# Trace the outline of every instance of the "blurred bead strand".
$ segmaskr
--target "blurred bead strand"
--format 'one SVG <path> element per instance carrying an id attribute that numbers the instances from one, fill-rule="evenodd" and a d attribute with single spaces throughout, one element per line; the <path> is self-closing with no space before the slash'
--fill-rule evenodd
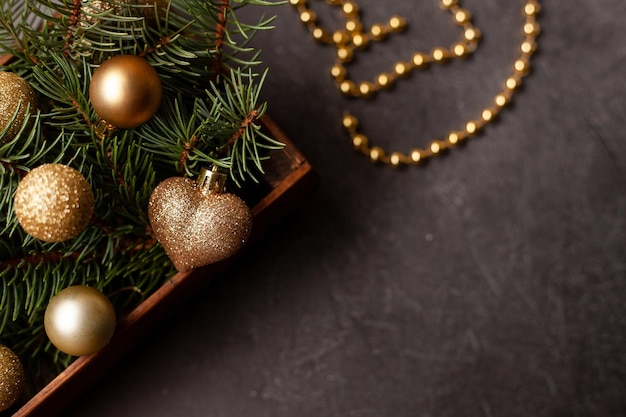
<path id="1" fill-rule="evenodd" d="M 343 115 L 343 126 L 349 132 L 354 148 L 369 157 L 372 162 L 379 162 L 395 166 L 417 164 L 446 150 L 454 147 L 468 138 L 476 135 L 483 130 L 485 126 L 494 121 L 501 111 L 512 102 L 514 96 L 521 86 L 523 78 L 530 73 L 530 60 L 537 48 L 536 39 L 541 29 L 535 18 L 541 9 L 537 0 L 529 0 L 524 4 L 523 13 L 525 18 L 522 31 L 524 36 L 519 48 L 520 55 L 513 64 L 513 73 L 504 81 L 502 90 L 493 98 L 491 105 L 483 109 L 477 118 L 466 121 L 461 129 L 450 131 L 445 138 L 432 140 L 429 146 L 425 149 L 416 148 L 406 153 L 396 151 L 389 153 L 377 146 L 370 146 L 368 138 L 358 130 L 359 123 L 357 118 L 348 112 Z"/>
<path id="2" fill-rule="evenodd" d="M 346 21 L 344 29 L 339 29 L 331 32 L 319 25 L 316 14 L 308 6 L 306 0 L 290 0 L 291 4 L 297 8 L 301 22 L 306 25 L 315 40 L 324 44 L 336 46 L 337 61 L 332 67 L 330 72 L 339 89 L 343 94 L 356 97 L 368 97 L 382 89 L 388 89 L 400 78 L 406 77 L 413 71 L 426 68 L 431 64 L 442 64 L 451 59 L 465 58 L 476 50 L 480 37 L 480 30 L 473 25 L 470 12 L 460 7 L 457 0 L 441 0 L 440 5 L 442 9 L 451 13 L 454 22 L 463 29 L 462 38 L 448 47 L 442 46 L 435 47 L 430 51 L 416 51 L 408 59 L 395 63 L 390 71 L 378 73 L 372 81 L 365 81 L 357 82 L 350 79 L 345 65 L 354 60 L 355 51 L 367 48 L 372 41 L 381 41 L 387 38 L 389 34 L 402 32 L 407 28 L 406 18 L 399 16 L 392 16 L 387 23 L 377 23 L 372 25 L 369 30 L 365 31 L 359 15 L 360 8 L 355 2 L 340 0 L 325 0 L 328 4 L 340 7 Z"/>
<path id="3" fill-rule="evenodd" d="M 331 35 L 318 24 L 316 16 L 306 5 L 306 0 L 289 0 L 300 12 L 300 19 L 310 30 L 314 38 L 323 43 L 335 45 L 338 50 L 338 62 L 331 68 L 331 74 L 344 94 L 356 97 L 367 98 L 377 91 L 391 86 L 396 79 L 407 75 L 415 69 L 424 68 L 433 63 L 443 63 L 452 58 L 463 58 L 474 52 L 480 39 L 480 31 L 471 23 L 471 14 L 460 6 L 458 0 L 440 0 L 440 6 L 453 14 L 455 22 L 464 29 L 463 40 L 454 44 L 449 48 L 435 47 L 429 53 L 415 52 L 410 61 L 396 63 L 393 72 L 377 74 L 375 83 L 356 83 L 348 78 L 344 64 L 353 60 L 354 50 L 363 48 L 372 40 L 382 40 L 389 33 L 403 30 L 406 26 L 405 19 L 398 17 L 392 17 L 387 25 L 373 25 L 368 34 L 363 33 L 358 13 L 360 8 L 353 2 L 340 0 L 326 0 L 329 4 L 340 6 L 347 19 L 347 27 L 354 28 L 353 32 L 337 31 Z M 389 152 L 377 146 L 371 146 L 368 137 L 360 132 L 358 118 L 348 112 L 344 113 L 342 124 L 349 134 L 354 148 L 369 157 L 371 161 L 387 164 L 395 167 L 418 164 L 451 148 L 476 135 L 496 119 L 500 112 L 511 103 L 523 80 L 531 71 L 530 61 L 537 48 L 536 39 L 540 32 L 540 25 L 536 20 L 541 8 L 538 0 L 527 0 L 522 8 L 524 19 L 522 29 L 523 39 L 520 45 L 518 58 L 514 61 L 512 73 L 506 79 L 501 90 L 496 94 L 491 103 L 480 112 L 478 117 L 467 120 L 460 129 L 451 131 L 442 139 L 433 139 L 426 149 L 415 148 L 406 153 L 397 151 Z"/>

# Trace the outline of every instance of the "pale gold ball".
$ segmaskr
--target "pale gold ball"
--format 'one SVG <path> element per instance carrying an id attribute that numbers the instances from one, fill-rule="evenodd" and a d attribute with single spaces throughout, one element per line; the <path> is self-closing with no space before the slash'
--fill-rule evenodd
<path id="1" fill-rule="evenodd" d="M 131 55 L 118 55 L 104 62 L 95 70 L 91 82 L 89 92 L 91 103 L 98 116 L 110 124 L 120 128 L 133 128 L 143 124 L 152 118 L 160 106 L 162 97 L 162 84 L 157 72 L 145 59 Z"/>
<path id="2" fill-rule="evenodd" d="M 44 317 L 44 325 L 45 331 L 52 344 L 61 351 L 70 355 L 79 356 L 92 354 L 98 351 L 108 344 L 114 333 L 116 324 L 116 317 L 114 309 L 109 299 L 97 290 L 91 287 L 78 285 L 69 287 L 61 291 L 51 299 L 46 309 Z"/>
<path id="3" fill-rule="evenodd" d="M 29 83 L 17 74 L 6 72 L 0 72 L 0 133 L 6 129 L 6 133 L 1 137 L 0 142 L 1 143 L 13 140 L 20 130 L 26 118 L 35 113 L 37 109 L 36 95 Z"/>
<path id="4" fill-rule="evenodd" d="M 10 349 L 4 345 L 0 345 L 0 413 L 13 405 L 19 398 L 23 390 L 25 377 L 22 364 L 18 356 Z"/>
<path id="5" fill-rule="evenodd" d="M 61 242 L 75 237 L 84 230 L 91 219 L 94 208 L 94 196 L 89 184 L 82 174 L 73 168 L 60 164 L 45 164 L 30 171 L 19 183 L 14 200 L 14 208 L 18 221 L 27 233 L 40 240 L 47 242 Z"/>

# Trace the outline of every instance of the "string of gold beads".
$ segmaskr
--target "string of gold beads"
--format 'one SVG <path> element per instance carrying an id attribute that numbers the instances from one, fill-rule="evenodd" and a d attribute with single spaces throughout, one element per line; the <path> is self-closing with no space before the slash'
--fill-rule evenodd
<path id="1" fill-rule="evenodd" d="M 318 25 L 315 14 L 307 7 L 306 0 L 290 0 L 291 4 L 297 7 L 300 14 L 300 19 L 310 30 L 314 38 L 323 43 L 337 46 L 338 61 L 331 69 L 331 75 L 336 81 L 341 92 L 348 95 L 365 98 L 382 89 L 390 87 L 397 79 L 406 76 L 412 71 L 423 68 L 434 63 L 443 63 L 452 58 L 462 58 L 472 53 L 477 47 L 480 37 L 480 31 L 472 25 L 470 12 L 460 6 L 458 0 L 440 0 L 440 7 L 452 13 L 455 22 L 463 28 L 463 38 L 448 48 L 442 47 L 433 48 L 430 52 L 415 52 L 410 60 L 396 63 L 392 71 L 378 74 L 373 82 L 356 83 L 348 78 L 347 70 L 344 65 L 352 60 L 356 49 L 362 49 L 372 40 L 382 40 L 390 33 L 402 31 L 406 26 L 406 20 L 396 16 L 392 17 L 387 25 L 375 24 L 365 35 L 358 14 L 359 9 L 355 2 L 343 0 L 325 0 L 330 4 L 341 7 L 347 19 L 346 31 L 341 30 L 330 34 Z M 348 112 L 344 113 L 342 124 L 350 135 L 354 148 L 369 157 L 372 162 L 381 162 L 395 167 L 419 163 L 457 145 L 482 131 L 486 125 L 493 122 L 504 108 L 511 103 L 523 80 L 530 73 L 530 61 L 537 48 L 536 39 L 540 32 L 540 26 L 536 18 L 540 11 L 539 0 L 527 0 L 523 7 L 524 22 L 522 26 L 523 39 L 519 47 L 519 54 L 513 65 L 513 71 L 505 80 L 502 88 L 494 97 L 491 104 L 485 107 L 478 116 L 465 122 L 460 129 L 450 131 L 444 138 L 432 140 L 426 149 L 415 148 L 406 153 L 396 151 L 388 152 L 377 146 L 372 146 L 367 136 L 360 132 L 358 119 Z M 355 28 L 351 32 L 348 28 Z"/>
<path id="2" fill-rule="evenodd" d="M 389 153 L 377 146 L 370 146 L 368 138 L 358 130 L 358 119 L 350 113 L 345 113 L 343 119 L 343 126 L 349 132 L 354 148 L 368 156 L 374 162 L 380 162 L 396 166 L 407 164 L 417 164 L 423 161 L 459 144 L 468 138 L 476 135 L 487 125 L 494 121 L 503 108 L 510 104 L 514 95 L 520 87 L 523 79 L 530 72 L 530 60 L 537 47 L 536 40 L 540 30 L 536 17 L 540 9 L 537 0 L 528 0 L 523 9 L 525 17 L 523 28 L 524 39 L 519 48 L 520 55 L 514 62 L 512 74 L 505 80 L 502 90 L 494 97 L 491 105 L 483 109 L 477 118 L 468 120 L 460 129 L 449 132 L 445 138 L 433 140 L 427 148 L 423 149 L 416 148 L 406 153 L 396 151 Z"/>
<path id="3" fill-rule="evenodd" d="M 305 24 L 311 33 L 314 39 L 324 44 L 336 46 L 337 50 L 337 62 L 331 67 L 330 74 L 336 82 L 340 91 L 344 94 L 356 97 L 368 97 L 382 89 L 390 88 L 400 78 L 408 76 L 414 70 L 427 68 L 431 64 L 442 64 L 449 60 L 467 57 L 476 50 L 480 37 L 480 30 L 473 25 L 470 12 L 460 7 L 457 0 L 440 0 L 440 7 L 451 13 L 454 23 L 461 27 L 463 32 L 461 39 L 448 47 L 439 46 L 434 48 L 430 51 L 416 52 L 406 60 L 395 63 L 390 71 L 380 73 L 374 77 L 373 81 L 356 82 L 350 79 L 345 65 L 353 61 L 355 55 L 355 51 L 367 48 L 372 41 L 383 41 L 389 34 L 403 32 L 407 26 L 406 19 L 400 16 L 393 16 L 385 23 L 377 23 L 372 25 L 368 31 L 364 31 L 359 12 L 360 8 L 355 2 L 346 0 L 325 0 L 328 4 L 340 7 L 342 12 L 346 19 L 345 28 L 331 32 L 320 26 L 316 14 L 308 6 L 306 0 L 289 0 L 298 11 L 301 22 Z"/>

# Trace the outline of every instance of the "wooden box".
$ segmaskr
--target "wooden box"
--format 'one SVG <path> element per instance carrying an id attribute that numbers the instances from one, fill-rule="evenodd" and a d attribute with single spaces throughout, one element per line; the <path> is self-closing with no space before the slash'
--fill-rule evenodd
<path id="1" fill-rule="evenodd" d="M 101 377 L 130 350 L 167 315 L 184 304 L 237 259 L 236 257 L 227 261 L 175 275 L 125 317 L 118 322 L 116 331 L 110 343 L 97 353 L 77 358 L 72 364 L 13 414 L 16 417 L 52 417 L 57 416 L 96 381 Z M 317 176 L 304 156 L 282 132 L 269 117 L 264 117 L 261 121 L 268 134 L 286 144 L 282 150 L 273 152 L 265 167 L 266 174 L 263 179 L 263 183 L 246 198 L 253 203 L 251 208 L 254 219 L 252 234 L 245 250 L 252 248 L 256 242 L 263 238 L 272 227 L 317 186 Z M 0 65 L 5 64 L 10 57 L 0 57 Z"/>

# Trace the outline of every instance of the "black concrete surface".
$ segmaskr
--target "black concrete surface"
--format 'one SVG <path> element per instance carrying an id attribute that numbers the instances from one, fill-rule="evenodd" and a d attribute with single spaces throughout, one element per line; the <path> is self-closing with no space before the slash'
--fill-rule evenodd
<path id="1" fill-rule="evenodd" d="M 477 139 L 423 166 L 399 170 L 373 164 L 354 152 L 339 123 L 345 108 L 361 117 L 366 133 L 381 146 L 407 150 L 455 128 L 488 104 L 510 70 L 520 38 L 522 0 L 464 0 L 484 38 L 474 57 L 411 76 L 389 91 L 368 102 L 341 98 L 327 73 L 334 60 L 333 49 L 314 43 L 288 4 L 265 12 L 277 14 L 276 29 L 255 39 L 270 70 L 264 92 L 272 117 L 305 153 L 322 178 L 319 190 L 237 266 L 162 325 L 68 411 L 69 416 L 353 417 L 568 416 L 626 416 L 626 93 L 626 2 L 619 0 L 543 0 L 542 31 L 532 73 L 511 107 Z M 380 72 L 416 50 L 451 41 L 460 34 L 433 0 L 359 0 L 366 25 L 399 14 L 406 16 L 410 29 L 361 55 L 350 69 L 359 76 Z M 338 22 L 336 11 L 317 0 L 309 0 L 327 23 Z"/>

